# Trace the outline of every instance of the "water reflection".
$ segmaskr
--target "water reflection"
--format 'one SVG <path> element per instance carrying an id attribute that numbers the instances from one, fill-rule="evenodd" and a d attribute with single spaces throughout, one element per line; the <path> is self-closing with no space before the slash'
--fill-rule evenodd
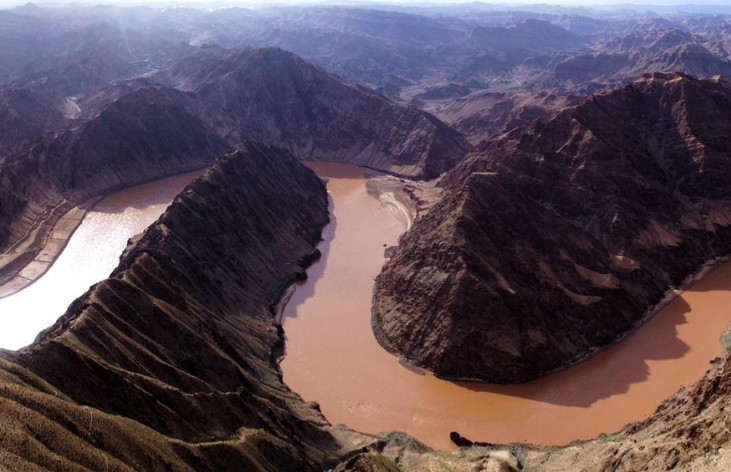
<path id="1" fill-rule="evenodd" d="M 19 292 L 0 300 L 0 347 L 7 349 L 18 349 L 31 343 L 39 332 L 53 324 L 73 300 L 82 294 L 93 284 L 107 277 L 116 266 L 129 238 L 139 233 L 156 220 L 178 193 L 192 180 L 204 171 L 195 171 L 142 185 L 112 194 L 100 201 L 85 217 L 82 223 L 70 239 L 65 249 L 47 272 L 34 283 Z"/>

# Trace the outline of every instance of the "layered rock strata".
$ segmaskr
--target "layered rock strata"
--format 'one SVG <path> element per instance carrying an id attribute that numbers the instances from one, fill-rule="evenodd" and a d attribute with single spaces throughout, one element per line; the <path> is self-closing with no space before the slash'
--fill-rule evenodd
<path id="1" fill-rule="evenodd" d="M 31 261 L 43 246 L 51 230 L 59 219 L 71 209 L 93 197 L 148 181 L 210 165 L 215 155 L 227 147 L 212 130 L 192 114 L 190 97 L 178 91 L 159 87 L 146 87 L 135 91 L 115 101 L 93 118 L 64 132 L 38 139 L 30 149 L 7 157 L 0 165 L 0 251 L 0 283 L 10 280 L 25 264 Z"/>
<path id="2" fill-rule="evenodd" d="M 679 287 L 708 261 L 727 256 L 731 247 L 731 158 L 731 84 L 723 80 L 697 80 L 681 74 L 650 74 L 614 92 L 592 96 L 575 107 L 517 129 L 496 140 L 486 142 L 441 180 L 444 198 L 414 224 L 376 281 L 374 316 L 381 341 L 413 363 L 450 378 L 468 378 L 500 383 L 524 382 L 569 365 L 613 343 L 647 320 L 671 288 Z"/>
<path id="3" fill-rule="evenodd" d="M 179 195 L 165 213 L 127 249 L 114 273 L 75 301 L 64 316 L 29 347 L 17 352 L 0 351 L 0 464 L 11 470 L 318 470 L 338 452 L 339 445 L 323 428 L 327 423 L 316 408 L 305 403 L 282 383 L 275 357 L 283 338 L 271 309 L 289 284 L 304 277 L 304 268 L 319 254 L 314 247 L 328 218 L 326 190 L 318 177 L 286 152 L 260 144 L 246 143 L 219 158 L 211 169 Z"/>
<path id="4" fill-rule="evenodd" d="M 82 110 L 70 129 L 34 139 L 33 145 L 5 158 L 0 164 L 0 262 L 0 285 L 15 276 L 42 248 L 51 229 L 63 214 L 91 197 L 170 175 L 207 166 L 218 152 L 245 139 L 253 139 L 287 148 L 299 158 L 341 161 L 419 178 L 432 178 L 455 165 L 471 146 L 459 133 L 425 112 L 399 105 L 366 88 L 353 86 L 297 57 L 276 48 L 229 50 L 210 47 L 173 65 L 158 77 L 180 90 L 136 79 L 90 95 L 81 104 Z M 13 142 L 33 136 L 36 130 L 23 121 L 11 120 L 0 128 Z M 45 129 L 64 126 L 56 122 L 38 125 Z"/>
<path id="5" fill-rule="evenodd" d="M 394 174 L 420 179 L 433 178 L 455 165 L 471 146 L 460 134 L 431 115 L 415 108 L 396 104 L 382 95 L 364 87 L 352 85 L 290 53 L 277 48 L 249 48 L 242 50 L 227 50 L 215 47 L 209 47 L 169 68 L 159 76 L 162 81 L 182 90 L 194 92 L 200 101 L 203 119 L 229 143 L 235 143 L 243 139 L 254 139 L 286 148 L 302 159 L 337 161 L 378 169 Z"/>

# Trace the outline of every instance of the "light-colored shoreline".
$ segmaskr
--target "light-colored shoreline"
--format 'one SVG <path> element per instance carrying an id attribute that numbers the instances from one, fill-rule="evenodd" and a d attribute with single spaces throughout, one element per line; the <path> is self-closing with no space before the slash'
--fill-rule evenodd
<path id="1" fill-rule="evenodd" d="M 70 202 L 63 201 L 53 208 L 48 216 L 40 220 L 27 231 L 25 235 L 0 255 L 0 290 L 0 299 L 13 295 L 28 287 L 38 280 L 50 269 L 66 247 L 69 241 L 82 222 L 87 213 L 93 209 L 103 199 L 118 192 L 160 180 L 201 170 L 206 169 L 208 165 L 201 167 L 196 167 L 135 184 L 130 186 L 115 189 L 90 198 L 83 202 L 72 207 L 56 220 L 52 228 L 44 230 L 44 225 L 54 219 L 54 211 Z M 42 245 L 38 248 L 34 249 L 39 239 L 43 241 Z M 18 262 L 31 256 L 33 258 L 25 263 Z"/>
<path id="2" fill-rule="evenodd" d="M 379 194 L 379 199 L 384 206 L 405 226 L 405 232 L 412 228 L 415 216 L 410 210 L 409 206 L 400 200 L 398 193 L 391 191 L 387 191 Z"/>
<path id="3" fill-rule="evenodd" d="M 274 310 L 276 322 L 281 325 L 284 312 L 291 298 L 294 294 L 296 290 L 297 283 L 295 282 L 286 288 L 281 297 Z"/>
<path id="4" fill-rule="evenodd" d="M 25 237 L 14 244 L 10 249 L 0 256 L 0 273 L 6 271 L 10 273 L 2 274 L 8 279 L 0 285 L 0 299 L 10 296 L 17 293 L 31 285 L 43 276 L 50 268 L 66 247 L 69 241 L 82 222 L 85 216 L 105 195 L 92 198 L 81 204 L 75 206 L 62 215 L 45 235 L 40 236 L 44 239 L 42 246 L 36 252 L 32 249 L 44 224 L 53 217 L 46 218 L 30 229 Z M 35 253 L 33 259 L 16 269 L 6 269 L 15 262 L 33 252 Z"/>

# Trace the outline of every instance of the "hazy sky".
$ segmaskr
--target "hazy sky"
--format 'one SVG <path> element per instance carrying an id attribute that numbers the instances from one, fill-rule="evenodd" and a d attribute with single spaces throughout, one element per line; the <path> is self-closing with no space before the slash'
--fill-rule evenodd
<path id="1" fill-rule="evenodd" d="M 645 5 L 687 5 L 691 4 L 700 5 L 726 6 L 731 5 L 731 0 L 488 0 L 483 3 L 496 4 L 510 4 L 514 5 L 525 4 L 543 4 L 581 6 L 624 4 Z M 372 0 L 360 1 L 338 0 L 217 0 L 211 0 L 211 3 L 222 4 L 300 4 L 320 4 L 333 3 L 337 4 L 360 3 L 379 3 L 402 4 L 420 4 L 439 3 L 443 4 L 452 3 L 471 3 L 476 0 Z M 157 0 L 148 2 L 137 0 L 76 0 L 72 3 L 95 4 L 125 4 L 164 3 L 190 3 L 205 4 L 207 0 Z M 0 5 L 19 5 L 25 3 L 29 0 L 0 0 Z M 53 0 L 38 0 L 34 2 L 40 5 L 47 4 L 63 4 L 72 2 Z"/>
<path id="2" fill-rule="evenodd" d="M 0 8 L 8 8 L 32 1 L 39 5 L 57 6 L 72 3 L 88 5 L 93 4 L 105 4 L 138 5 L 142 4 L 159 5 L 191 4 L 202 6 L 208 4 L 215 5 L 215 7 L 240 5 L 241 6 L 251 6 L 269 4 L 283 5 L 334 4 L 341 5 L 371 3 L 401 4 L 406 5 L 470 3 L 482 0 L 153 0 L 149 1 L 137 0 L 0 0 Z M 578 7 L 589 7 L 603 5 L 630 5 L 665 6 L 688 5 L 731 6 L 731 0 L 486 0 L 482 3 L 506 5 L 545 4 Z"/>

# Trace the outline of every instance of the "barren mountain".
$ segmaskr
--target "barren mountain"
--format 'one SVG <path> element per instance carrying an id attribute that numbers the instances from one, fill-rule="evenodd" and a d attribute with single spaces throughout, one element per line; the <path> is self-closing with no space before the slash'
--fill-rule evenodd
<path id="1" fill-rule="evenodd" d="M 685 75 L 649 74 L 616 91 L 584 99 L 579 105 L 512 131 L 499 139 L 482 143 L 466 160 L 442 179 L 444 198 L 408 232 L 377 280 L 374 309 L 384 343 L 414 363 L 450 378 L 475 378 L 499 383 L 522 382 L 569 365 L 620 339 L 648 318 L 669 289 L 680 286 L 707 261 L 726 256 L 731 249 L 731 220 L 728 199 L 731 194 L 731 141 L 731 84 L 721 79 L 697 80 Z"/>
<path id="2" fill-rule="evenodd" d="M 292 54 L 276 48 L 249 48 L 245 50 L 226 50 L 210 47 L 178 63 L 163 73 L 162 80 L 180 89 L 193 92 L 200 103 L 202 117 L 230 144 L 246 139 L 259 140 L 289 149 L 299 158 L 345 162 L 383 170 L 394 174 L 420 178 L 432 178 L 455 165 L 470 146 L 460 134 L 430 115 L 414 108 L 397 104 L 369 89 L 349 84 Z"/>
<path id="3" fill-rule="evenodd" d="M 640 74 L 654 72 L 680 72 L 702 78 L 706 78 L 718 75 L 731 76 L 731 63 L 725 55 L 719 53 L 719 44 L 712 45 L 713 52 L 706 47 L 702 38 L 678 29 L 638 31 L 613 39 L 596 47 L 596 52 L 569 55 L 559 60 L 534 80 L 534 89 L 556 88 L 578 92 L 592 92 L 602 89 L 609 89 L 631 80 Z"/>
<path id="4" fill-rule="evenodd" d="M 220 158 L 208 172 L 189 186 L 157 221 L 126 252 L 114 273 L 74 302 L 65 315 L 30 346 L 18 352 L 0 352 L 0 416 L 3 426 L 0 436 L 0 465 L 13 471 L 29 467 L 60 471 L 81 470 L 318 470 L 338 452 L 338 442 L 321 428 L 327 424 L 321 414 L 282 384 L 274 357 L 283 340 L 271 310 L 286 286 L 305 275 L 303 270 L 317 253 L 314 246 L 327 219 L 327 195 L 321 180 L 284 151 L 257 144 L 246 144 Z"/>
<path id="5" fill-rule="evenodd" d="M 92 197 L 140 183 L 208 165 L 216 154 L 226 147 L 223 141 L 191 112 L 192 98 L 181 92 L 164 88 L 148 86 L 116 100 L 95 117 L 65 132 L 46 136 L 38 140 L 31 149 L 8 156 L 0 166 L 0 246 L 4 253 L 0 261 L 0 281 L 13 275 L 36 254 L 56 222 L 66 211 Z"/>
<path id="6" fill-rule="evenodd" d="M 533 92 L 527 91 L 510 93 L 497 92 L 476 94 L 455 100 L 434 110 L 436 116 L 462 133 L 474 144 L 520 126 L 571 105 L 577 98 L 572 96 L 553 93 L 549 91 Z"/>
<path id="7" fill-rule="evenodd" d="M 577 362 L 626 336 L 703 269 L 726 259 L 731 249 L 731 84 L 716 74 L 731 76 L 731 17 L 706 7 L 658 8 L 655 13 L 630 4 L 618 10 L 534 6 L 506 7 L 476 2 L 464 5 L 224 8 L 207 11 L 186 7 L 24 6 L 0 13 L 0 253 L 0 284 L 32 258 L 59 217 L 71 207 L 111 191 L 183 171 L 210 166 L 216 154 L 234 144 L 202 177 L 191 184 L 150 228 L 130 242 L 113 274 L 77 299 L 57 323 L 21 352 L 0 351 L 0 469 L 78 471 L 267 471 L 581 470 L 731 470 L 731 353 L 726 332 L 724 358 L 712 360 L 707 375 L 665 401 L 651 417 L 615 433 L 561 447 L 477 444 L 453 432 L 459 451 L 433 451 L 399 432 L 370 436 L 328 423 L 315 403 L 306 403 L 284 384 L 277 363 L 285 340 L 273 312 L 286 286 L 304 277 L 327 218 L 327 195 L 321 181 L 297 160 L 318 159 L 351 163 L 429 182 L 407 182 L 416 199 L 425 187 L 422 213 L 390 255 L 374 289 L 373 324 L 381 343 L 409 361 L 443 376 L 518 383 Z M 402 103 L 412 100 L 437 117 Z"/>

